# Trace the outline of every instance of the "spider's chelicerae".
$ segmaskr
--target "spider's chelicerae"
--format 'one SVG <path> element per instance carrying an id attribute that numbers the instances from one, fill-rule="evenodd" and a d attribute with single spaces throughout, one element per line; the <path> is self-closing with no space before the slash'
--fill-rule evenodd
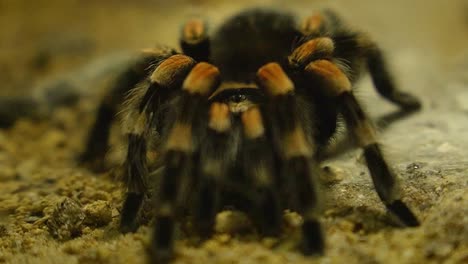
<path id="1" fill-rule="evenodd" d="M 341 117 L 352 136 L 363 150 L 371 176 L 378 194 L 385 206 L 406 226 L 418 226 L 418 220 L 402 199 L 398 180 L 384 159 L 372 124 L 353 94 L 353 86 L 364 67 L 369 71 L 376 89 L 385 98 L 408 111 L 419 109 L 421 105 L 416 98 L 396 88 L 377 45 L 363 33 L 349 29 L 332 11 L 326 11 L 312 15 L 299 24 L 290 14 L 272 10 L 252 9 L 237 14 L 227 20 L 209 37 L 205 22 L 193 18 L 184 24 L 181 35 L 181 52 L 165 48 L 146 50 L 135 64 L 121 75 L 111 92 L 99 108 L 97 120 L 91 132 L 83 159 L 89 161 L 102 157 L 106 149 L 110 125 L 117 108 L 129 90 L 125 105 L 123 126 L 128 137 L 128 150 L 124 167 L 127 192 L 121 215 L 121 228 L 123 232 L 134 231 L 138 225 L 136 220 L 142 201 L 149 191 L 150 174 L 147 156 L 149 152 L 156 153 L 156 167 L 162 168 L 154 202 L 154 231 L 150 249 L 151 261 L 155 263 L 166 262 L 172 258 L 175 223 L 189 218 L 196 231 L 204 238 L 212 233 L 216 213 L 228 204 L 247 213 L 260 234 L 277 236 L 281 229 L 283 209 L 295 210 L 303 216 L 301 248 L 305 255 L 324 252 L 324 239 L 319 220 L 320 201 L 316 186 L 320 171 L 318 157 L 327 147 L 337 128 L 337 120 Z"/>

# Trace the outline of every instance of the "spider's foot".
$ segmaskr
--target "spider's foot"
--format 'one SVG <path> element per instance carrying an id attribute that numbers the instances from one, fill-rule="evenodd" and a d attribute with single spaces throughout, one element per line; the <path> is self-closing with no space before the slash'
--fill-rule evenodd
<path id="1" fill-rule="evenodd" d="M 410 227 L 416 227 L 420 225 L 419 221 L 414 214 L 407 206 L 407 205 L 400 200 L 397 200 L 387 205 L 387 208 L 394 214 L 398 217 L 398 218 L 405 226 Z"/>
<path id="2" fill-rule="evenodd" d="M 219 210 L 219 195 L 216 190 L 218 189 L 217 182 L 213 179 L 205 178 L 202 179 L 198 191 L 197 189 L 198 194 L 196 198 L 196 208 L 194 211 L 193 225 L 197 233 L 201 239 L 205 239 L 210 237 L 213 233 L 215 222 L 216 214 Z"/>
<path id="3" fill-rule="evenodd" d="M 121 222 L 119 229 L 122 234 L 133 233 L 138 229 L 138 225 L 137 224 L 133 222 L 134 223 L 127 223 Z"/>
<path id="4" fill-rule="evenodd" d="M 153 240 L 149 249 L 149 255 L 148 253 L 150 259 L 149 263 L 158 263 L 156 264 L 170 263 L 174 256 L 173 247 L 174 223 L 172 217 L 159 217 L 156 219 L 156 223 L 153 235 Z"/>
<path id="5" fill-rule="evenodd" d="M 419 99 L 412 95 L 408 93 L 400 91 L 399 91 L 395 93 L 394 98 L 395 103 L 397 104 L 403 109 L 407 111 L 414 111 L 419 110 L 422 106 L 422 105 Z"/>
<path id="6" fill-rule="evenodd" d="M 253 208 L 253 212 L 251 214 L 254 222 L 259 232 L 263 236 L 270 236 L 274 237 L 278 236 L 281 232 L 282 220 L 282 211 L 278 199 L 277 195 L 271 190 L 268 189 L 258 190 L 258 195 L 256 204 Z"/>
<path id="7" fill-rule="evenodd" d="M 311 219 L 305 220 L 302 226 L 302 234 L 303 236 L 302 241 L 301 250 L 304 255 L 323 255 L 325 250 L 325 242 L 323 233 L 320 224 L 317 220 Z"/>
<path id="8" fill-rule="evenodd" d="M 150 259 L 148 262 L 149 263 L 162 264 L 170 263 L 173 257 L 173 253 L 171 251 L 165 250 L 158 250 L 157 252 L 153 252 L 150 250 L 149 249 L 150 253 L 148 254 Z"/>
<path id="9" fill-rule="evenodd" d="M 122 209 L 120 225 L 120 232 L 125 233 L 135 232 L 139 226 L 137 222 L 137 217 L 140 206 L 143 200 L 143 195 L 136 193 L 128 193 Z"/>
<path id="10" fill-rule="evenodd" d="M 84 152 L 77 157 L 76 158 L 76 162 L 81 166 L 98 173 L 107 171 L 108 168 L 105 166 L 105 162 L 104 153 L 103 155 L 97 154 L 94 152 L 90 152 L 86 151 L 88 152 Z"/>

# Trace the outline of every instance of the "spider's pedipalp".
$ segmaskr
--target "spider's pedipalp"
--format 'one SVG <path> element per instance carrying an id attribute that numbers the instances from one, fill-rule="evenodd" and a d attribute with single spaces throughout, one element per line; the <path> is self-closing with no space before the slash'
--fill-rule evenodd
<path id="1" fill-rule="evenodd" d="M 200 146 L 198 165 L 196 169 L 197 179 L 196 192 L 193 212 L 195 228 L 203 238 L 207 238 L 213 231 L 216 214 L 220 211 L 222 186 L 226 178 L 227 171 L 232 167 L 235 157 L 236 141 L 232 132 L 232 127 L 231 114 L 227 105 L 223 103 L 213 102 L 209 110 L 207 131 L 205 143 Z"/>
<path id="2" fill-rule="evenodd" d="M 209 121 L 209 128 L 219 133 L 227 132 L 231 128 L 232 124 L 230 117 L 230 115 L 229 106 L 225 104 L 216 102 L 211 105 L 209 116 L 210 114 Z"/>
<path id="3" fill-rule="evenodd" d="M 265 129 L 259 109 L 255 107 L 248 110 L 242 113 L 242 121 L 244 128 L 244 133 L 247 139 L 253 139 L 251 140 L 265 136 Z"/>
<path id="4" fill-rule="evenodd" d="M 198 168 L 194 161 L 200 150 L 200 143 L 194 139 L 204 138 L 200 133 L 207 128 L 206 115 L 209 110 L 208 97 L 219 84 L 219 70 L 211 64 L 200 62 L 193 67 L 183 82 L 180 97 L 178 101 L 179 107 L 175 114 L 173 122 L 168 131 L 168 140 L 164 147 L 165 151 L 164 159 L 165 169 L 161 180 L 160 193 L 156 199 L 155 218 L 155 226 L 151 248 L 152 263 L 168 262 L 167 256 L 172 256 L 173 245 L 174 225 L 176 219 L 177 209 L 181 207 L 190 190 L 190 186 L 194 183 L 193 174 Z M 206 181 L 200 180 L 201 190 L 201 202 L 210 201 L 214 188 L 212 181 Z"/>
<path id="5" fill-rule="evenodd" d="M 259 86 L 266 90 L 266 94 L 270 97 L 265 107 L 265 111 L 271 116 L 270 121 L 272 132 L 272 136 L 278 138 L 278 140 L 272 140 L 279 146 L 275 146 L 280 152 L 281 172 L 280 181 L 284 183 L 283 187 L 286 191 L 290 206 L 288 207 L 296 210 L 303 215 L 304 219 L 302 230 L 303 235 L 302 242 L 302 249 L 304 254 L 322 254 L 324 250 L 324 239 L 318 218 L 319 212 L 319 205 L 316 181 L 319 172 L 317 166 L 312 159 L 314 151 L 311 139 L 307 139 L 303 128 L 311 124 L 304 124 L 301 118 L 297 97 L 294 93 L 294 85 L 278 63 L 270 63 L 260 68 L 257 74 L 257 78 Z"/>
<path id="6" fill-rule="evenodd" d="M 272 146 L 267 137 L 261 112 L 258 107 L 253 107 L 242 113 L 241 119 L 243 127 L 242 159 L 243 175 L 250 180 L 253 189 L 252 200 L 252 204 L 248 213 L 251 215 L 252 220 L 259 231 L 263 235 L 278 235 L 281 229 L 282 217 L 282 207 L 279 197 L 279 185 L 278 174 L 275 165 L 275 158 Z"/>

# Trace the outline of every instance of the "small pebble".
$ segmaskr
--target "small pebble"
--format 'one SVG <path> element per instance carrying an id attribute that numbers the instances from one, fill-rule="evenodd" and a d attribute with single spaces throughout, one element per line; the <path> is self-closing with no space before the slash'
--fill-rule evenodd
<path id="1" fill-rule="evenodd" d="M 250 221 L 246 215 L 240 212 L 234 211 L 223 211 L 217 215 L 215 228 L 216 232 L 221 233 L 231 233 L 229 234 L 238 233 L 247 230 L 251 227 Z"/>
<path id="2" fill-rule="evenodd" d="M 457 151 L 457 148 L 451 144 L 447 142 L 444 143 L 437 147 L 437 151 L 441 153 L 448 153 L 452 152 Z"/>
<path id="3" fill-rule="evenodd" d="M 323 166 L 322 172 L 320 175 L 320 180 L 323 180 L 321 181 L 328 184 L 332 184 L 340 182 L 344 179 L 345 172 L 341 169 L 336 167 L 326 166 L 324 168 Z"/>
<path id="4" fill-rule="evenodd" d="M 44 146 L 52 148 L 55 147 L 62 147 L 66 144 L 67 140 L 65 133 L 57 129 L 53 129 L 49 131 L 42 137 L 41 141 L 44 145 Z"/>
<path id="5" fill-rule="evenodd" d="M 85 219 L 85 215 L 82 209 L 80 204 L 76 201 L 70 198 L 66 197 L 60 202 L 56 205 L 50 217 L 46 223 L 48 227 L 49 233 L 55 238 L 62 241 L 71 239 L 81 234 L 83 220 Z"/>
<path id="6" fill-rule="evenodd" d="M 85 225 L 98 226 L 104 226 L 111 222 L 112 220 L 112 209 L 110 205 L 107 201 L 106 201 L 99 200 L 92 203 L 85 205 L 83 211 L 86 216 L 84 220 Z"/>
<path id="7" fill-rule="evenodd" d="M 8 233 L 7 229 L 5 225 L 0 225 L 0 238 L 6 236 Z"/>

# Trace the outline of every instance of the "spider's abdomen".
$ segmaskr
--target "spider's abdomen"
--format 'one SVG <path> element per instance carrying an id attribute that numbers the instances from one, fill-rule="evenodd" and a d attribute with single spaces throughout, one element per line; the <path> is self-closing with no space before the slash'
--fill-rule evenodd
<path id="1" fill-rule="evenodd" d="M 258 68 L 269 62 L 275 61 L 280 63 L 284 62 L 291 51 L 292 44 L 299 33 L 295 27 L 295 19 L 289 14 L 271 10 L 257 9 L 252 9 L 241 13 L 229 19 L 219 27 L 212 40 L 212 48 L 211 61 L 220 68 L 224 80 L 247 82 L 252 81 Z"/>

